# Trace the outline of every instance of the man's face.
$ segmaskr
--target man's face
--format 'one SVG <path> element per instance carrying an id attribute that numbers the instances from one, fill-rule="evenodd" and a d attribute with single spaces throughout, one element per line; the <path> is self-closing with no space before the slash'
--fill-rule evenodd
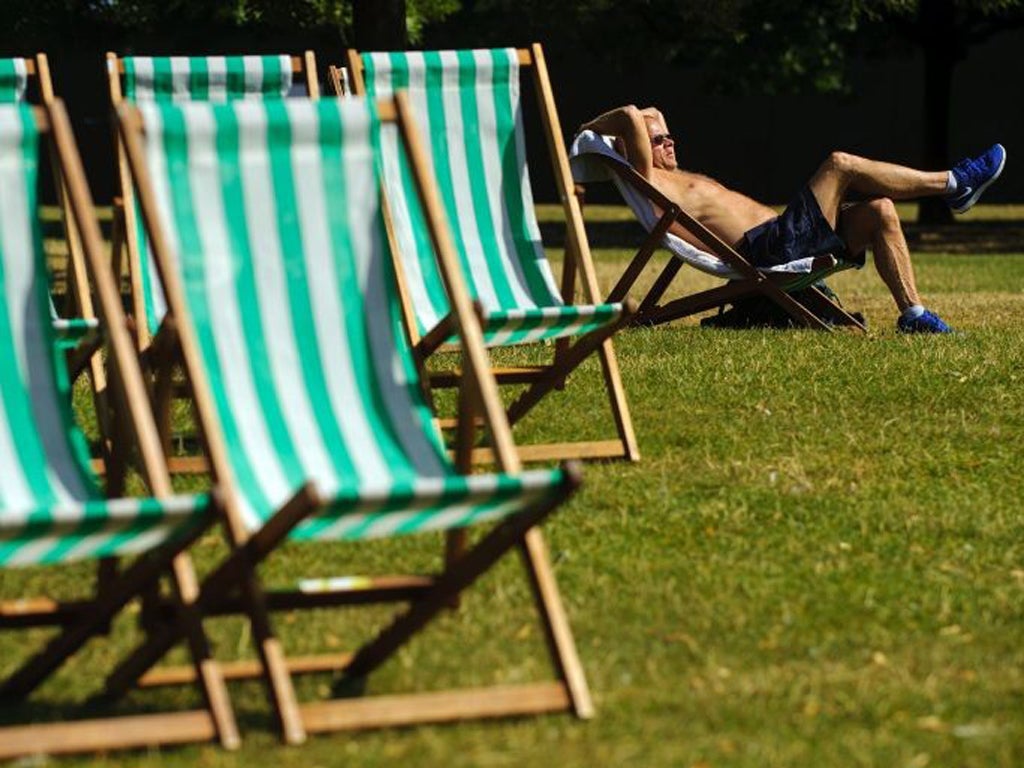
<path id="1" fill-rule="evenodd" d="M 646 122 L 652 149 L 652 158 L 654 167 L 666 170 L 675 170 L 678 166 L 675 151 L 675 143 L 673 137 L 669 134 L 665 125 L 660 120 L 654 119 Z"/>

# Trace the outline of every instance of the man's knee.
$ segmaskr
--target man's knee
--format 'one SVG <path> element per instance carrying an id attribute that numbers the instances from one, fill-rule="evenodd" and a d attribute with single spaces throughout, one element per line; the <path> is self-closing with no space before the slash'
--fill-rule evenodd
<path id="1" fill-rule="evenodd" d="M 839 175 L 848 174 L 854 170 L 856 160 L 855 156 L 845 152 L 837 151 L 832 151 L 819 168 L 819 172 L 826 172 Z"/>
<path id="2" fill-rule="evenodd" d="M 894 203 L 891 199 L 882 197 L 874 199 L 868 202 L 867 205 L 872 214 L 875 225 L 880 231 L 898 231 L 902 228 L 898 212 Z"/>

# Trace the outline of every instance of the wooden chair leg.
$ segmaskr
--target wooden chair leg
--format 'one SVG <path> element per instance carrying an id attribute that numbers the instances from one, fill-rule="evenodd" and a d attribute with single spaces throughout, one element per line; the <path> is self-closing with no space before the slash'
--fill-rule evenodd
<path id="1" fill-rule="evenodd" d="M 778 304 L 799 323 L 804 326 L 821 330 L 831 330 L 827 324 L 813 312 L 795 299 L 772 281 L 765 278 L 758 283 L 758 287 L 761 292 Z"/>
<path id="2" fill-rule="evenodd" d="M 153 392 L 153 408 L 154 418 L 163 448 L 165 456 L 171 456 L 171 403 L 174 390 L 173 373 L 173 365 L 168 361 L 162 361 L 156 373 Z"/>
<path id="3" fill-rule="evenodd" d="M 640 453 L 625 394 L 617 359 L 610 338 L 602 344 L 598 353 L 609 398 L 609 403 L 616 426 L 616 430 L 625 449 L 625 458 L 629 461 L 639 461 Z"/>
<path id="4" fill-rule="evenodd" d="M 127 474 L 127 469 L 129 457 L 125 454 L 125 447 L 132 444 L 132 437 L 129 432 L 129 425 L 117 413 L 126 413 L 126 407 L 115 408 L 108 426 L 114 431 L 109 442 L 105 444 L 104 462 L 106 479 L 106 488 L 108 495 L 113 496 L 123 495 Z M 122 397 L 116 397 L 114 402 L 125 403 Z"/>
<path id="5" fill-rule="evenodd" d="M 632 260 L 608 296 L 607 301 L 612 302 L 622 301 L 637 280 L 674 220 L 677 209 L 673 207 L 666 211 L 649 234 Z M 653 301 L 656 305 L 671 279 L 678 270 L 678 265 L 662 288 L 658 282 L 652 290 L 659 289 Z"/>
<path id="6" fill-rule="evenodd" d="M 866 332 L 866 326 L 842 307 L 823 293 L 819 289 L 812 285 L 805 294 L 812 310 L 820 317 L 826 314 L 832 317 L 838 318 L 837 324 L 856 328 L 861 331 Z"/>
<path id="7" fill-rule="evenodd" d="M 635 304 L 628 299 L 621 315 L 615 322 L 594 331 L 579 339 L 564 356 L 562 362 L 563 368 L 550 367 L 508 408 L 507 415 L 510 425 L 514 425 L 548 393 L 552 390 L 558 381 L 564 379 L 591 354 L 600 347 L 622 327 L 630 322 L 635 311 Z M 618 373 L 616 365 L 613 372 Z M 616 374 L 616 382 L 620 380 Z M 613 351 L 610 358 L 614 359 Z"/>
<path id="8" fill-rule="evenodd" d="M 471 370 L 468 365 L 461 373 L 458 395 L 454 464 L 459 474 L 470 474 L 472 470 L 474 445 L 476 440 L 477 426 L 480 413 L 478 389 L 471 377 Z M 468 543 L 468 536 L 465 530 L 448 531 L 445 537 L 445 571 L 453 569 L 465 555 Z M 452 610 L 457 610 L 460 605 L 459 595 L 455 595 L 449 605 Z"/>
<path id="9" fill-rule="evenodd" d="M 565 680 L 575 713 L 578 717 L 586 719 L 594 716 L 594 705 L 564 607 L 550 563 L 545 543 L 540 530 L 534 527 L 527 532 L 519 546 L 531 584 L 532 590 L 544 627 L 550 653 L 560 677 Z"/>
<path id="10" fill-rule="evenodd" d="M 642 301 L 634 319 L 634 324 L 644 324 L 646 316 L 657 307 L 658 303 L 670 285 L 675 276 L 682 267 L 682 260 L 673 258 L 668 261 L 649 291 Z"/>
<path id="11" fill-rule="evenodd" d="M 246 610 L 252 624 L 254 641 L 260 656 L 268 689 L 285 738 L 288 743 L 301 743 L 306 739 L 297 702 L 280 643 L 273 634 L 263 591 L 255 574 L 256 566 L 272 552 L 296 525 L 321 504 L 313 486 L 308 484 L 300 489 L 262 529 L 234 549 L 230 556 L 203 581 L 192 604 L 198 615 L 208 615 L 229 592 L 241 585 Z M 181 639 L 185 629 L 180 623 L 165 624 L 151 634 L 107 678 L 103 696 L 109 699 L 121 697 Z"/>
<path id="12" fill-rule="evenodd" d="M 507 551 L 521 542 L 529 530 L 537 525 L 565 498 L 573 491 L 579 481 L 578 474 L 571 470 L 562 493 L 530 513 L 525 513 L 497 525 L 466 553 L 457 566 L 441 575 L 429 593 L 421 600 L 415 603 L 374 639 L 357 651 L 345 673 L 348 678 L 363 678 L 382 664 L 412 636 L 421 629 L 447 605 L 451 597 L 469 586 Z"/>
<path id="13" fill-rule="evenodd" d="M 577 255 L 570 252 L 569 248 L 565 249 L 563 260 L 561 282 L 561 294 L 563 302 L 568 305 L 574 303 L 577 272 Z M 570 342 L 568 338 L 560 338 L 555 341 L 554 364 L 559 366 L 562 359 L 568 350 Z M 582 204 L 582 192 L 577 193 Z M 564 381 L 558 388 L 564 386 Z"/>
<path id="14" fill-rule="evenodd" d="M 177 542 L 175 546 L 137 559 L 131 566 L 94 601 L 90 610 L 81 614 L 79 620 L 56 636 L 44 649 L 30 659 L 0 686 L 0 700 L 19 700 L 24 698 L 86 642 L 101 631 L 125 605 L 139 593 L 140 588 L 155 580 L 167 570 L 175 556 L 194 542 L 204 530 L 205 526 L 197 526 L 196 530 Z"/>
<path id="15" fill-rule="evenodd" d="M 284 741 L 288 744 L 297 745 L 305 742 L 306 734 L 297 698 L 288 668 L 283 648 L 280 641 L 273 632 L 263 590 L 253 569 L 244 578 L 243 590 L 253 633 L 253 641 L 260 658 L 269 697 Z"/>
<path id="16" fill-rule="evenodd" d="M 197 578 L 191 560 L 183 554 L 174 559 L 173 567 L 173 578 L 178 604 L 178 620 L 182 623 L 190 650 L 197 682 L 216 726 L 220 744 L 227 749 L 236 749 L 240 746 L 241 740 L 222 671 L 219 665 L 214 662 L 208 639 L 202 627 L 202 615 L 196 610 L 195 603 L 199 594 Z"/>

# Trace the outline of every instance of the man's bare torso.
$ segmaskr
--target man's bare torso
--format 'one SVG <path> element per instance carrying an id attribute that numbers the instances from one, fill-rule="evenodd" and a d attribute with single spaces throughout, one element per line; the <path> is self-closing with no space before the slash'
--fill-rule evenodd
<path id="1" fill-rule="evenodd" d="M 649 181 L 663 193 L 723 240 L 731 245 L 736 245 L 746 231 L 776 216 L 776 211 L 703 175 L 685 171 L 652 168 Z M 673 232 L 692 242 L 693 238 L 679 228 L 673 227 Z"/>

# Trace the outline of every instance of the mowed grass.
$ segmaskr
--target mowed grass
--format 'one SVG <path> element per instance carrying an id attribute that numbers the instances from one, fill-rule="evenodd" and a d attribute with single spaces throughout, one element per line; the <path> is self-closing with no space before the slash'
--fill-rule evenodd
<path id="1" fill-rule="evenodd" d="M 317 737 L 300 749 L 279 747 L 259 685 L 232 686 L 247 741 L 237 755 L 206 746 L 59 762 L 121 766 L 378 766 L 1016 766 L 1024 763 L 1024 529 L 1021 516 L 1024 413 L 1024 254 L 920 257 L 916 264 L 926 300 L 963 333 L 949 338 L 903 338 L 892 332 L 895 311 L 870 266 L 831 281 L 848 307 L 868 313 L 872 334 L 702 330 L 693 322 L 620 334 L 616 349 L 643 455 L 641 463 L 588 464 L 582 490 L 544 528 L 597 707 L 597 719 L 581 723 L 569 715 Z M 549 673 L 519 562 L 510 558 L 473 588 L 458 611 L 447 613 L 369 681 L 372 694 L 540 679 Z M 360 546 L 288 546 L 262 572 L 269 585 L 290 585 L 299 577 L 437 567 L 441 542 L 431 536 Z M 517 431 L 520 439 L 611 435 L 598 364 L 591 362 Z M 59 716 L 66 705 L 86 697 L 137 634 L 130 615 L 44 687 L 26 710 L 0 710 L 0 721 Z M 277 617 L 286 646 L 297 653 L 344 649 L 387 618 L 387 609 Z M 35 569 L 2 573 L 2 597 L 81 594 L 90 570 L 85 565 L 60 573 Z M 221 658 L 251 655 L 247 627 L 237 619 L 207 622 Z M 8 673 L 46 634 L 33 631 L 0 637 L 0 675 Z M 196 704 L 191 690 L 135 694 L 122 708 L 128 712 Z M 597 253 L 600 282 L 609 287 L 629 256 L 623 251 Z M 212 536 L 195 550 L 204 571 L 224 552 Z M 332 681 L 320 676 L 300 683 L 303 698 L 324 695 Z M 684 270 L 688 288 L 704 280 Z"/>

